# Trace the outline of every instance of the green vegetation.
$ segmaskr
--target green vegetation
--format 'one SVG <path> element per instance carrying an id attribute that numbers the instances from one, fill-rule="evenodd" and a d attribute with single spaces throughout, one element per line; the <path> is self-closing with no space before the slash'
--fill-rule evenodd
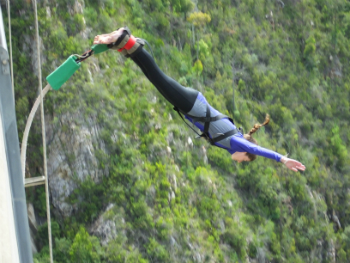
<path id="1" fill-rule="evenodd" d="M 135 36 L 147 39 L 152 46 L 157 63 L 168 74 L 185 85 L 200 89 L 215 108 L 234 117 L 236 124 L 248 130 L 255 122 L 262 121 L 268 112 L 271 117 L 270 125 L 258 132 L 256 138 L 261 145 L 301 161 L 308 169 L 303 173 L 293 173 L 274 161 L 259 158 L 251 164 L 233 164 L 227 152 L 210 146 L 204 141 L 194 140 L 194 147 L 188 146 L 186 137 L 194 136 L 173 112 L 172 107 L 156 91 L 133 62 L 122 57 L 116 52 L 109 51 L 83 63 L 82 68 L 57 92 L 50 92 L 45 102 L 46 113 L 52 120 L 61 123 L 60 129 L 67 129 L 60 117 L 79 111 L 82 117 L 74 121 L 78 127 L 93 122 L 101 127 L 99 140 L 105 143 L 107 152 L 99 151 L 99 168 L 109 172 L 97 184 L 90 178 L 75 181 L 79 186 L 67 201 L 76 208 L 71 217 L 64 218 L 52 207 L 54 217 L 54 262 L 248 262 L 249 258 L 261 262 L 350 262 L 350 159 L 348 154 L 350 142 L 349 122 L 350 80 L 350 3 L 344 0 L 260 1 L 201 0 L 195 5 L 189 0 L 160 1 L 114 0 L 51 0 L 39 2 L 40 32 L 43 42 L 43 73 L 46 77 L 71 54 L 82 53 L 90 46 L 94 35 L 112 31 L 123 25 L 129 26 Z M 18 0 L 12 7 L 12 26 L 13 36 L 16 106 L 19 133 L 22 138 L 26 118 L 37 95 L 36 79 L 31 62 L 31 44 L 34 40 L 34 18 L 30 1 Z M 33 176 L 39 173 L 42 158 L 40 128 L 38 123 L 32 127 L 28 153 L 28 169 Z M 116 236 L 103 246 L 89 229 L 110 204 L 115 205 L 102 216 L 115 223 Z M 48 262 L 48 247 L 43 225 L 38 231 L 37 240 L 41 250 L 35 257 L 35 263 Z M 39 215 L 44 216 L 43 191 L 37 188 L 27 192 L 29 200 L 33 200 Z M 82 13 L 73 10 L 77 2 L 83 6 Z M 207 149 L 208 164 L 202 150 L 203 144 Z M 340 220 L 341 228 L 334 221 L 335 216 Z M 68 154 L 70 145 L 64 145 Z M 152 102 L 155 95 L 158 102 Z"/>

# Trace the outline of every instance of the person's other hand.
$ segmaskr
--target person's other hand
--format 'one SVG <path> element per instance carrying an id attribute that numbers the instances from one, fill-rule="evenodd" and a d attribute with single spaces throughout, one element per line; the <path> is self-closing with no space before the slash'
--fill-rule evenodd
<path id="1" fill-rule="evenodd" d="M 298 161 L 286 157 L 282 157 L 280 161 L 289 169 L 294 171 L 297 172 L 298 170 L 303 171 L 307 168 L 304 165 Z"/>

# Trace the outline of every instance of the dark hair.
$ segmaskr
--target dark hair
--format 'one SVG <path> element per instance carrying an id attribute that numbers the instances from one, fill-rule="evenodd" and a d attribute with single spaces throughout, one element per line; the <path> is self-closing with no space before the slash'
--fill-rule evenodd
<path id="1" fill-rule="evenodd" d="M 259 128 L 268 124 L 270 120 L 270 118 L 269 114 L 266 114 L 265 120 L 262 124 L 258 123 L 257 122 L 251 130 L 250 130 L 248 134 L 244 134 L 244 138 L 250 142 L 255 144 L 258 145 L 257 141 L 252 137 L 252 134 L 256 132 Z M 255 160 L 257 156 L 254 154 L 248 153 L 247 151 L 246 155 L 249 157 L 250 161 L 254 161 Z"/>

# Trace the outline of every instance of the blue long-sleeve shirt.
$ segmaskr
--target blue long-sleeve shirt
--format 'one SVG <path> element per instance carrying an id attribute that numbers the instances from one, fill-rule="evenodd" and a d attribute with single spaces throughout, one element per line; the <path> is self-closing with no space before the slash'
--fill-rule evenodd
<path id="1" fill-rule="evenodd" d="M 245 139 L 241 133 L 236 134 L 228 137 L 214 144 L 217 146 L 227 150 L 231 154 L 238 152 L 246 152 L 268 158 L 273 159 L 279 162 L 283 156 L 281 154 L 254 144 Z M 214 117 L 222 113 L 211 107 L 203 95 L 199 93 L 196 101 L 193 107 L 190 112 L 188 112 L 189 115 L 199 117 L 205 117 L 206 113 L 207 105 L 209 105 L 211 116 Z M 226 132 L 231 130 L 236 129 L 236 126 L 226 118 L 210 123 L 209 130 L 209 134 L 212 139 Z M 194 122 L 194 125 L 200 129 L 203 133 L 204 127 L 204 122 Z M 187 115 L 185 115 L 186 119 L 192 122 L 194 121 Z"/>

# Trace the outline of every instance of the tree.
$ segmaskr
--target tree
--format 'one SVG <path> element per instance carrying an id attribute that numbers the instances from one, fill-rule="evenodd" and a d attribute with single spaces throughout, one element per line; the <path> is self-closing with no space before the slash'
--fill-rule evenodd
<path id="1" fill-rule="evenodd" d="M 81 263 L 96 263 L 100 262 L 100 245 L 98 239 L 95 237 L 90 237 L 89 235 L 83 226 L 81 226 L 78 233 L 77 233 L 71 246 L 69 250 L 70 257 L 72 262 Z"/>

